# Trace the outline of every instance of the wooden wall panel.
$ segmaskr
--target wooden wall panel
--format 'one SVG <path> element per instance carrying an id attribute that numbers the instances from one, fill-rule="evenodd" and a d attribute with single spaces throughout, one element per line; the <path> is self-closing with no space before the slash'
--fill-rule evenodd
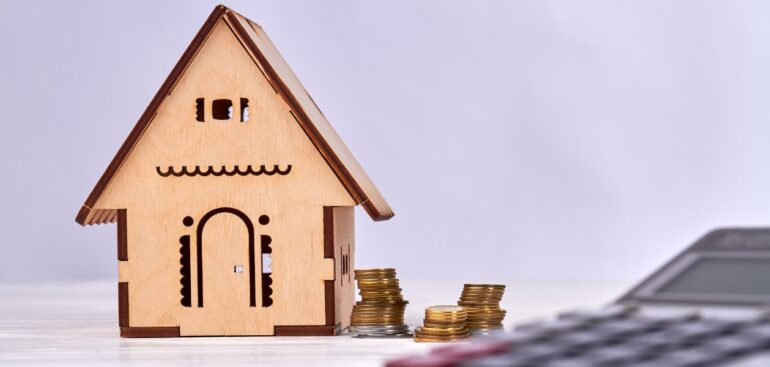
<path id="1" fill-rule="evenodd" d="M 325 302 L 327 292 L 323 279 L 328 278 L 328 262 L 325 258 L 323 206 L 351 206 L 355 203 L 294 118 L 289 107 L 268 82 L 225 22 L 219 21 L 168 97 L 158 108 L 157 114 L 95 205 L 94 210 L 128 208 L 132 213 L 125 235 L 128 261 L 120 267 L 122 280 L 130 281 L 131 327 L 179 327 L 180 335 L 272 335 L 277 326 L 325 325 L 327 321 Z M 261 308 L 262 294 L 257 292 L 257 307 L 252 307 L 239 279 L 249 273 L 234 273 L 234 265 L 248 266 L 247 232 L 242 221 L 232 214 L 216 214 L 201 232 L 205 307 L 197 307 L 197 294 L 192 291 L 191 307 L 182 306 L 180 279 L 180 237 L 190 235 L 190 259 L 197 259 L 197 228 L 202 217 L 215 208 L 237 208 L 252 221 L 255 236 L 270 235 L 272 252 L 273 305 Z M 196 99 L 202 97 L 208 100 L 249 98 L 250 120 L 244 124 L 237 119 L 196 121 L 194 108 Z M 228 171 L 240 166 L 263 165 L 293 166 L 288 174 L 217 176 L 186 175 L 164 177 L 158 173 L 159 166 L 164 173 L 168 168 L 226 166 Z M 197 266 L 193 260 L 190 265 L 191 274 L 197 274 Z M 195 289 L 200 279 L 193 275 L 191 287 Z M 260 224 L 262 215 L 269 216 L 269 223 Z M 184 222 L 187 216 L 194 222 L 189 226 Z M 261 253 L 256 263 L 261 273 Z"/>

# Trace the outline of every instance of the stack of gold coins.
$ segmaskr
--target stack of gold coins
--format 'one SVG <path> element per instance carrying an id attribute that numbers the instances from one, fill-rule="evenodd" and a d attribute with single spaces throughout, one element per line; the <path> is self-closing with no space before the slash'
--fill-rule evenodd
<path id="1" fill-rule="evenodd" d="M 460 298 L 458 304 L 467 310 L 468 316 L 467 324 L 474 334 L 484 334 L 503 329 L 502 322 L 506 314 L 505 310 L 500 308 L 500 302 L 504 293 L 505 285 L 489 284 L 465 284 Z"/>
<path id="2" fill-rule="evenodd" d="M 404 322 L 404 313 L 407 302 L 402 295 L 395 269 L 387 268 L 383 269 L 373 269 L 355 270 L 354 275 L 357 282 L 361 299 L 353 307 L 350 331 L 353 336 L 360 337 L 400 337 L 411 336 L 409 328 Z"/>
<path id="3" fill-rule="evenodd" d="M 424 325 L 415 329 L 415 341 L 422 342 L 435 342 L 456 341 L 466 338 L 470 335 L 470 331 L 466 324 L 468 315 L 466 311 L 463 307 L 451 305 L 442 305 L 438 306 L 432 306 L 425 309 Z"/>

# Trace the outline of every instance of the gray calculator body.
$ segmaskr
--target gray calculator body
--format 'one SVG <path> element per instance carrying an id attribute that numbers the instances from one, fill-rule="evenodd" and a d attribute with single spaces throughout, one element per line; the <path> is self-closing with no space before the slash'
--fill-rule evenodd
<path id="1" fill-rule="evenodd" d="M 709 232 L 628 292 L 619 299 L 618 303 L 634 302 L 649 305 L 656 304 L 663 305 L 740 307 L 761 308 L 770 305 L 770 228 L 725 228 Z"/>
<path id="2" fill-rule="evenodd" d="M 599 310 L 580 310 L 561 313 L 552 318 L 517 325 L 509 332 L 494 335 L 468 346 L 438 349 L 427 356 L 411 357 L 390 361 L 388 367 L 710 367 L 770 367 L 770 232 L 770 228 L 723 228 L 708 233 L 607 307 Z"/>
<path id="3" fill-rule="evenodd" d="M 723 228 L 709 232 L 665 264 L 618 299 L 616 305 L 633 305 L 639 308 L 638 313 L 642 315 L 661 316 L 694 311 L 707 317 L 741 320 L 767 316 L 770 309 L 770 228 Z M 753 367 L 758 366 L 770 366 L 770 353 L 760 353 L 725 364 L 727 366 Z"/>

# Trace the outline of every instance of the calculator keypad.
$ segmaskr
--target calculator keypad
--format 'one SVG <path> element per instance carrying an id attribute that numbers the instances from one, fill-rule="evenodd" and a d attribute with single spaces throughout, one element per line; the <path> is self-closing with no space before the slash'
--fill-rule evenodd
<path id="1" fill-rule="evenodd" d="M 441 347 L 426 356 L 407 357 L 388 362 L 387 367 L 516 367 L 566 367 L 667 366 L 671 367 L 698 366 L 723 366 L 736 359 L 762 352 L 770 352 L 770 320 L 762 318 L 747 320 L 730 320 L 718 318 L 702 318 L 696 313 L 683 314 L 669 317 L 652 317 L 640 314 L 631 308 L 614 307 L 609 309 L 592 312 L 570 312 L 559 315 L 555 320 L 521 325 L 515 328 L 513 332 L 486 338 L 470 344 L 463 344 Z"/>

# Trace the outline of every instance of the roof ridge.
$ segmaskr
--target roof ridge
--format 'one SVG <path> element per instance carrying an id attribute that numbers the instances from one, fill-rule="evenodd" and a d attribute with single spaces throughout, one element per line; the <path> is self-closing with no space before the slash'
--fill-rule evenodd
<path id="1" fill-rule="evenodd" d="M 157 113 L 158 108 L 184 73 L 216 24 L 221 20 L 227 22 L 235 33 L 255 56 L 270 75 L 279 92 L 289 105 L 293 115 L 343 185 L 357 204 L 361 204 L 373 220 L 387 220 L 395 214 L 352 154 L 296 77 L 258 24 L 220 3 L 213 10 L 171 71 L 129 134 L 89 195 L 76 217 L 76 221 L 82 225 L 91 224 L 94 206 Z M 282 62 L 284 75 L 272 65 L 269 58 L 241 23 L 239 17 L 243 18 L 258 38 L 262 32 L 263 39 L 259 40 L 280 59 L 272 62 Z M 314 121 L 303 106 L 300 96 L 295 96 L 291 87 L 298 88 L 309 98 L 322 121 Z M 295 84 L 284 82 L 284 78 L 294 79 Z M 337 153 L 342 153 L 342 158 Z"/>

